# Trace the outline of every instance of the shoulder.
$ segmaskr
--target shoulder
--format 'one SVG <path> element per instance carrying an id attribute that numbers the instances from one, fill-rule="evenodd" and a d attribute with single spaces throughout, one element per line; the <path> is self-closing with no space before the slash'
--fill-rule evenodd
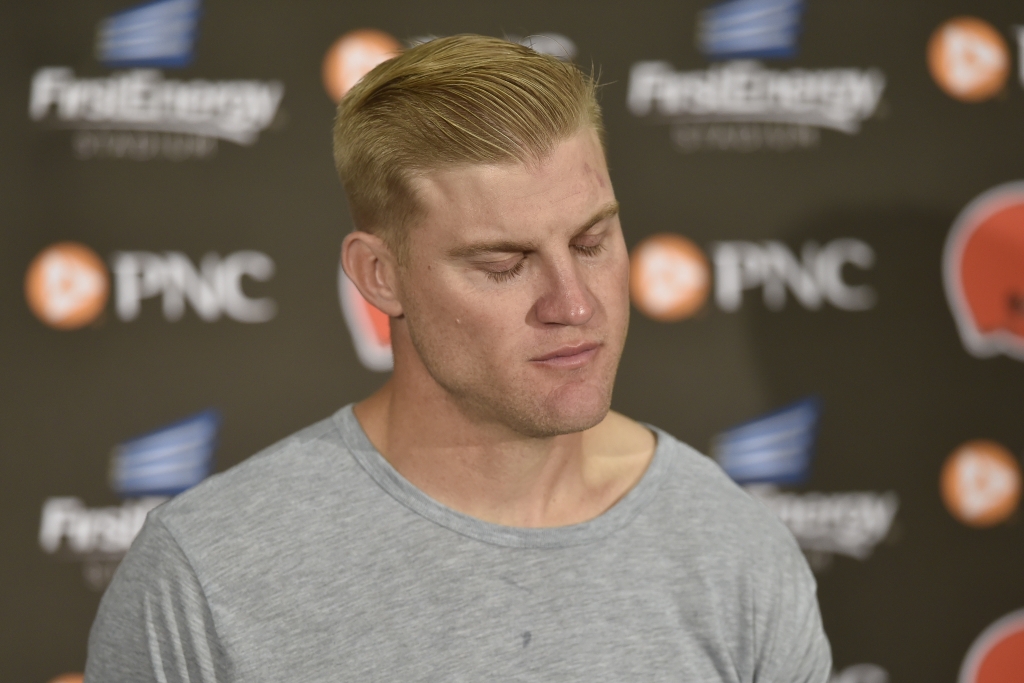
<path id="1" fill-rule="evenodd" d="M 717 558 L 749 561 L 759 557 L 773 563 L 785 557 L 798 558 L 796 562 L 802 562 L 801 553 L 791 533 L 767 507 L 732 481 L 715 461 L 661 429 L 653 428 L 658 438 L 658 466 L 661 471 L 659 493 L 649 512 L 664 525 L 669 535 L 685 535 L 686 545 L 696 544 L 705 547 Z"/>
<path id="2" fill-rule="evenodd" d="M 816 582 L 792 534 L 767 507 L 734 483 L 714 461 L 660 429 L 654 429 L 658 437 L 658 451 L 654 462 L 659 483 L 658 492 L 644 511 L 644 530 L 657 548 L 650 559 L 665 570 L 679 593 L 715 606 L 731 606 L 714 614 L 715 630 L 735 636 L 735 662 L 745 673 L 743 680 L 802 681 L 825 680 L 831 668 L 831 660 L 816 601 Z"/>
<path id="3" fill-rule="evenodd" d="M 245 537 L 258 528 L 266 528 L 269 522 L 308 514 L 309 501 L 321 498 L 329 491 L 344 495 L 344 490 L 362 471 L 352 457 L 338 419 L 344 409 L 337 414 L 314 424 L 272 445 L 224 472 L 215 475 L 152 511 L 149 516 L 168 530 L 187 552 L 223 542 L 226 537 Z"/>

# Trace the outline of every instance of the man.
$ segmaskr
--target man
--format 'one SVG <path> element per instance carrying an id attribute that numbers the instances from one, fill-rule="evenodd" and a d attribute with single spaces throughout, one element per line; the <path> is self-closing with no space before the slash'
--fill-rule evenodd
<path id="1" fill-rule="evenodd" d="M 152 512 L 104 598 L 91 634 L 86 680 L 97 683 L 156 681 L 718 681 L 825 683 L 832 665 L 814 594 L 814 581 L 789 533 L 711 462 L 664 432 L 609 411 L 613 383 L 628 324 L 628 259 L 602 146 L 602 126 L 592 81 L 574 67 L 508 42 L 461 35 L 420 45 L 374 69 L 340 104 L 335 133 L 336 159 L 357 229 L 344 239 L 342 259 L 346 272 L 369 302 L 390 316 L 394 374 L 380 391 L 195 488 Z"/>

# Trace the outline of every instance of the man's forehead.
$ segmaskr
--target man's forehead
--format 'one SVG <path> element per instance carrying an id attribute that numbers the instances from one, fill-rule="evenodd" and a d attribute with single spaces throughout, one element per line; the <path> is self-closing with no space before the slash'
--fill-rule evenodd
<path id="1" fill-rule="evenodd" d="M 470 258 L 490 253 L 503 252 L 532 252 L 541 248 L 541 242 L 528 231 L 513 231 L 515 234 L 509 238 L 506 232 L 499 230 L 491 234 L 485 229 L 475 232 L 471 230 L 456 234 L 446 252 L 448 257 L 454 259 Z M 619 204 L 614 200 L 603 205 L 588 218 L 575 224 L 568 222 L 555 234 L 562 238 L 566 232 L 574 237 L 584 234 L 607 219 L 617 215 L 619 211 Z"/>
<path id="2" fill-rule="evenodd" d="M 476 165 L 445 169 L 421 175 L 414 181 L 413 188 L 423 209 L 426 224 L 459 222 L 463 228 L 500 229 L 506 223 L 517 223 L 526 220 L 582 221 L 614 199 L 602 151 L 597 141 L 578 136 L 562 143 L 541 162 L 526 164 L 518 162 L 488 165 Z"/>

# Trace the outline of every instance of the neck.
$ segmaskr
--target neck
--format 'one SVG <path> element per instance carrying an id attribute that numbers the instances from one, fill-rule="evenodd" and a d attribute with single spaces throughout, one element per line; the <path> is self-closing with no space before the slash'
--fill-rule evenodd
<path id="1" fill-rule="evenodd" d="M 519 527 L 552 527 L 579 523 L 598 516 L 625 494 L 640 479 L 654 451 L 654 438 L 648 430 L 612 412 L 602 423 L 588 431 L 544 438 L 527 437 L 493 421 L 469 414 L 426 373 L 403 372 L 401 363 L 396 363 L 395 373 L 382 389 L 355 407 L 356 416 L 373 445 L 403 477 L 437 502 L 470 516 L 493 523 Z"/>

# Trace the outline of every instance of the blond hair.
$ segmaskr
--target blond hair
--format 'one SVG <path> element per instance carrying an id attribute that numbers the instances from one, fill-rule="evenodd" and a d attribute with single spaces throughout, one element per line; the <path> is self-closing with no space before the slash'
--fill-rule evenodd
<path id="1" fill-rule="evenodd" d="M 408 222 L 418 216 L 419 210 L 409 179 L 418 174 L 465 164 L 536 163 L 545 158 L 557 144 L 589 126 L 603 136 L 601 113 L 595 97 L 596 81 L 574 65 L 508 41 L 476 35 L 458 35 L 418 45 L 372 69 L 340 102 L 334 127 L 334 157 L 357 229 L 377 233 L 402 261 Z"/>

